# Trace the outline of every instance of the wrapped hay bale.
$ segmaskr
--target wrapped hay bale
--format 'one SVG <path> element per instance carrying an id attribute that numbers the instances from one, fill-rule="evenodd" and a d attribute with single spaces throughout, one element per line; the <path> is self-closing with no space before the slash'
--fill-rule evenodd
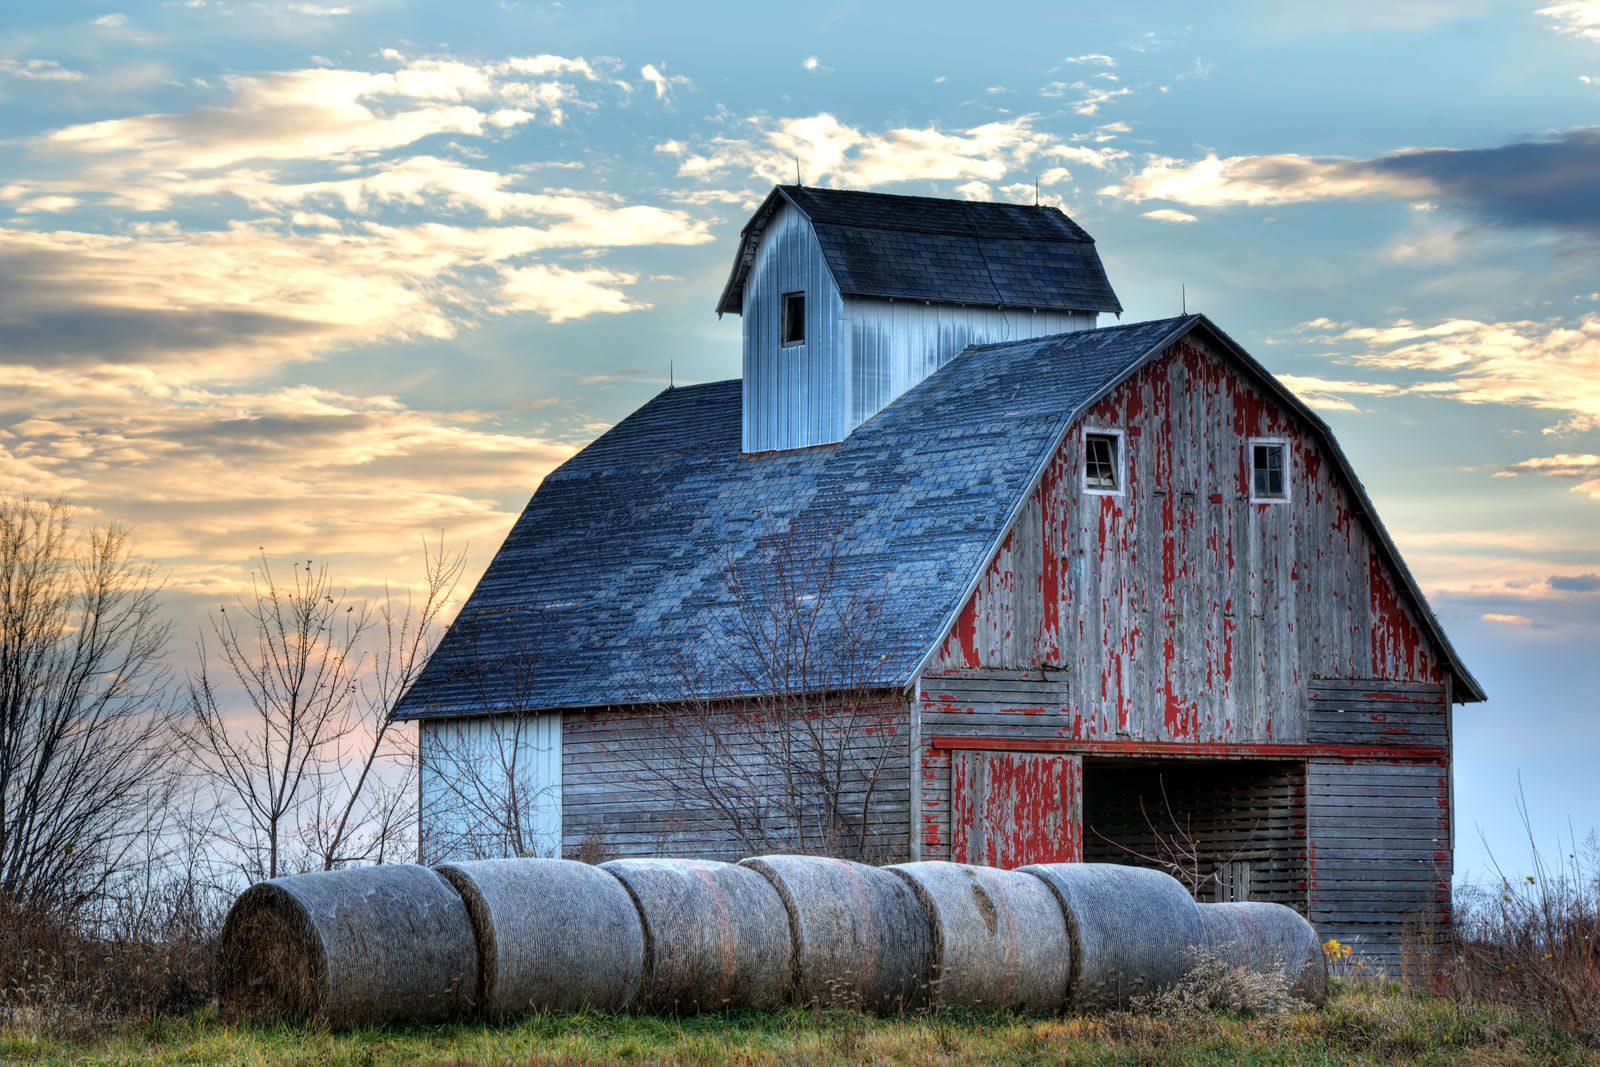
<path id="1" fill-rule="evenodd" d="M 218 940 L 218 995 L 222 1011 L 230 1017 L 261 1021 L 308 1018 L 334 1027 L 396 1021 L 443 1021 L 472 1014 L 478 974 L 477 948 L 466 907 L 452 886 L 427 867 L 388 865 L 299 875 L 259 883 L 242 893 L 230 911 Z"/>
<path id="2" fill-rule="evenodd" d="M 794 957 L 796 995 L 802 1002 L 884 1013 L 918 1009 L 927 1003 L 933 960 L 932 934 L 927 916 L 909 886 L 899 877 L 885 870 L 843 860 L 787 855 L 774 855 L 743 860 L 741 864 L 760 873 L 777 889 L 788 913 Z"/>
<path id="3" fill-rule="evenodd" d="M 1264 902 L 1198 904 L 1204 928 L 1204 943 L 1207 951 L 1232 966 L 1263 974 L 1281 966 L 1289 982 L 1289 993 L 1315 1004 L 1323 1004 L 1327 996 L 1326 962 L 1316 930 L 1305 918 L 1286 905 Z"/>
<path id="4" fill-rule="evenodd" d="M 620 1009 L 631 1003 L 639 990 L 644 959 L 644 938 L 638 914 L 626 889 L 611 874 L 582 862 L 554 859 L 497 859 L 445 864 L 436 869 L 462 896 L 475 933 L 481 962 L 477 992 L 480 1009 L 493 1018 L 535 1010 Z"/>
<path id="5" fill-rule="evenodd" d="M 1086 863 L 1057 863 L 1025 866 L 1019 869 L 1043 880 L 1055 892 L 1063 908 L 1072 945 L 1072 977 L 1069 987 L 1068 1008 L 1085 1012 L 1126 1006 L 1132 996 L 1150 994 L 1174 984 L 1188 973 L 1205 934 L 1197 905 L 1179 881 L 1159 871 L 1125 865 Z"/>
<path id="6" fill-rule="evenodd" d="M 910 886 L 930 918 L 934 942 L 933 1005 L 1055 1013 L 1064 1010 L 1071 970 L 1071 946 L 1063 911 L 1054 893 L 1039 878 L 1019 872 L 932 860 L 886 867 Z"/>
<path id="7" fill-rule="evenodd" d="M 678 859 L 622 859 L 600 865 L 628 889 L 642 919 L 646 947 L 643 985 L 635 1006 L 642 1011 L 687 1013 L 735 1008 L 771 1010 L 788 1001 L 792 982 L 792 949 L 788 913 L 776 889 L 757 871 L 727 863 Z"/>

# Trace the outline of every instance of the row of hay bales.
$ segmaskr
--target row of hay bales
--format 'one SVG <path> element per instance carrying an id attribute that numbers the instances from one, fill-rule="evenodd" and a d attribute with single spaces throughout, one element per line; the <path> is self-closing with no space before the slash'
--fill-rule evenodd
<path id="1" fill-rule="evenodd" d="M 772 854 L 735 864 L 677 859 L 627 859 L 594 866 L 573 861 L 508 859 L 421 866 L 382 866 L 294 876 L 261 883 L 243 893 L 228 916 L 219 944 L 220 997 L 228 1015 L 252 1019 L 311 1018 L 336 1026 L 403 1021 L 421 1022 L 579 1008 L 675 1013 L 741 1008 L 768 1010 L 787 1003 L 838 1005 L 885 1013 L 951 1006 L 1047 1013 L 1113 1008 L 1184 978 L 1202 947 L 1252 969 L 1285 966 L 1297 994 L 1312 1001 L 1324 997 L 1325 971 L 1315 931 L 1297 912 L 1277 904 L 1197 905 L 1178 882 L 1163 873 L 1115 864 L 1046 864 L 1006 870 L 942 862 L 918 862 L 879 868 L 828 858 Z"/>

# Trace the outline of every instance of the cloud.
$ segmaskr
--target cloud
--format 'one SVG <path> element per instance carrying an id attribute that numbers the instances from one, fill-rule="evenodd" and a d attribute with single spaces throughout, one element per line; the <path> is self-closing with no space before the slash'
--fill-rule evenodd
<path id="1" fill-rule="evenodd" d="M 1485 621 L 1515 626 L 1529 626 L 1532 621 L 1529 617 L 1518 614 L 1496 613 L 1484 613 L 1479 617 Z"/>
<path id="2" fill-rule="evenodd" d="M 1013 173 L 1032 182 L 1034 161 L 1053 158 L 1100 160 L 1113 158 L 1114 149 L 1097 150 L 1065 143 L 1035 127 L 1035 116 L 1026 115 L 964 129 L 944 130 L 934 127 L 902 127 L 880 132 L 847 125 L 828 112 L 810 116 L 778 119 L 759 117 L 742 120 L 740 132 L 694 146 L 674 141 L 658 145 L 658 150 L 677 156 L 680 176 L 709 179 L 727 171 L 737 171 L 766 183 L 793 181 L 796 156 L 802 160 L 806 183 L 869 189 L 904 182 L 998 183 Z"/>
<path id="3" fill-rule="evenodd" d="M 640 74 L 643 79 L 654 87 L 656 99 L 665 99 L 674 87 L 689 85 L 688 77 L 677 75 L 667 75 L 654 64 L 647 64 L 641 68 Z"/>
<path id="4" fill-rule="evenodd" d="M 1542 227 L 1600 233 L 1600 199 L 1593 191 L 1600 183 L 1600 127 L 1583 127 L 1548 140 L 1520 142 L 1484 149 L 1406 149 L 1371 159 L 1344 159 L 1285 154 L 1218 158 L 1214 153 L 1194 162 L 1156 156 L 1125 181 L 1102 188 L 1102 194 L 1138 202 L 1159 198 L 1191 206 L 1263 206 L 1323 200 L 1389 199 L 1450 202 L 1494 225 L 1509 227 Z"/>
<path id="5" fill-rule="evenodd" d="M 114 384 L 62 375 L 24 375 L 0 370 L 0 493 L 65 494 L 91 513 L 135 522 L 143 553 L 190 562 L 177 568 L 168 588 L 205 591 L 216 569 L 193 565 L 195 560 L 247 560 L 257 550 L 373 553 L 373 546 L 414 545 L 420 531 L 445 531 L 452 540 L 483 538 L 495 544 L 541 477 L 577 450 L 573 442 L 551 435 L 498 429 L 491 413 L 418 411 L 389 396 L 360 397 L 301 385 L 262 392 L 176 388 L 160 382 Z"/>
<path id="6" fill-rule="evenodd" d="M 1552 456 L 1532 458 L 1501 468 L 1495 476 L 1512 477 L 1522 474 L 1536 474 L 1575 482 L 1570 491 L 1585 494 L 1592 499 L 1600 500 L 1600 456 L 1589 454 L 1560 454 Z"/>
<path id="7" fill-rule="evenodd" d="M 94 25 L 109 28 L 119 28 L 127 25 L 129 20 L 125 14 L 117 13 L 108 13 L 92 20 Z"/>
<path id="8" fill-rule="evenodd" d="M 85 76 L 81 72 L 63 68 L 58 61 L 40 59 L 20 60 L 0 58 L 0 77 L 8 77 L 26 80 L 49 81 L 74 81 L 83 80 Z"/>
<path id="9" fill-rule="evenodd" d="M 1173 223 L 1192 223 L 1198 221 L 1197 217 L 1191 214 L 1176 210 L 1163 208 L 1142 213 L 1142 217 L 1150 218 L 1157 221 Z"/>
<path id="10" fill-rule="evenodd" d="M 1600 42 L 1600 0 L 1564 0 L 1539 9 L 1535 12 L 1557 22 L 1556 30 L 1561 33 L 1578 36 L 1588 40 Z"/>
<path id="11" fill-rule="evenodd" d="M 1553 575 L 1548 580 L 1548 584 L 1552 589 L 1564 592 L 1589 593 L 1600 591 L 1600 574 L 1594 573 L 1571 575 Z"/>
<path id="12" fill-rule="evenodd" d="M 1404 388 L 1392 384 L 1330 379 L 1324 377 L 1280 374 L 1276 378 L 1309 406 L 1324 411 L 1336 410 L 1349 411 L 1361 410 L 1346 397 L 1351 396 L 1395 396 L 1406 392 Z"/>
<path id="13" fill-rule="evenodd" d="M 1320 337 L 1349 362 L 1411 373 L 1413 378 L 1405 391 L 1419 395 L 1443 397 L 1470 404 L 1498 404 L 1564 412 L 1583 425 L 1600 420 L 1600 314 L 1588 313 L 1577 320 L 1488 322 L 1470 319 L 1454 319 L 1425 325 L 1402 320 L 1381 327 L 1331 326 L 1333 331 Z"/>
<path id="14" fill-rule="evenodd" d="M 1088 116 L 1096 114 L 1101 106 L 1117 98 L 1131 94 L 1132 90 L 1126 87 L 1111 88 L 1104 86 L 1095 86 L 1082 81 L 1072 82 L 1052 81 L 1039 90 L 1040 95 L 1050 98 L 1060 98 L 1070 94 L 1077 95 L 1078 99 L 1069 105 L 1076 114 Z M 1110 75 L 1102 75 L 1108 78 L 1115 78 Z"/>
<path id="15" fill-rule="evenodd" d="M 1095 53 L 1064 58 L 1062 62 L 1068 64 L 1083 64 L 1102 65 L 1108 67 L 1116 67 L 1116 62 L 1111 56 Z"/>
<path id="16" fill-rule="evenodd" d="M 636 276 L 594 269 L 574 272 L 546 264 L 534 271 L 533 256 L 563 249 L 658 243 L 693 244 L 711 239 L 702 226 L 674 212 L 632 207 L 580 211 L 575 204 L 570 215 L 546 227 L 516 226 L 384 225 L 371 222 L 332 232 L 299 233 L 278 222 L 236 223 L 224 230 L 120 235 L 0 229 L 0 363 L 119 368 L 118 375 L 166 372 L 218 378 L 254 374 L 340 346 L 386 340 L 452 337 L 467 322 L 520 309 L 558 321 L 645 306 L 622 291 Z M 541 279 L 552 286 L 547 297 L 535 298 L 529 286 Z"/>

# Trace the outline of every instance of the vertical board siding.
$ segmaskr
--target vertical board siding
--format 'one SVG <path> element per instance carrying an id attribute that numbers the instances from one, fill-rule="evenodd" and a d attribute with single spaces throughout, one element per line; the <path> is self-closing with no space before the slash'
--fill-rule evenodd
<path id="1" fill-rule="evenodd" d="M 562 781 L 563 768 L 561 712 L 489 717 L 419 721 L 419 854 L 425 864 L 523 854 L 559 856 L 561 844 Z"/>
<path id="2" fill-rule="evenodd" d="M 848 346 L 845 364 L 850 376 L 849 405 L 846 417 L 846 432 L 866 420 L 971 345 L 1024 339 L 1092 328 L 1098 319 L 1094 312 L 994 308 L 847 296 L 843 301 L 843 336 Z"/>
<path id="3" fill-rule="evenodd" d="M 1413 763 L 1361 760 L 1312 760 L 1307 773 L 1307 814 L 1310 870 L 1309 917 L 1322 936 L 1353 945 L 1370 963 L 1398 974 L 1407 937 L 1416 935 L 1409 927 L 1448 926 L 1450 921 L 1451 835 L 1448 772 L 1445 762 Z"/>
<path id="4" fill-rule="evenodd" d="M 1083 784 L 1081 758 L 1073 755 L 963 751 L 954 753 L 951 765 L 951 858 L 955 861 L 1009 869 L 1033 863 L 1075 862 L 1083 860 L 1082 818 Z"/>
<path id="5" fill-rule="evenodd" d="M 682 855 L 732 861 L 751 854 L 752 848 L 705 799 L 712 791 L 668 784 L 699 781 L 711 772 L 697 756 L 709 747 L 673 733 L 694 728 L 680 719 L 671 725 L 660 715 L 621 708 L 567 714 L 563 742 L 563 851 L 573 857 L 587 841 L 616 856 Z M 844 809 L 853 814 L 866 808 L 866 842 L 861 854 L 875 862 L 896 862 L 908 859 L 910 830 L 909 747 L 910 727 L 908 704 L 884 704 L 866 713 L 869 718 L 845 738 L 864 760 L 880 768 L 867 796 L 865 782 L 847 783 L 842 795 Z M 727 759 L 738 763 L 748 796 L 778 798 L 784 795 L 783 774 L 768 759 L 774 727 L 746 712 L 730 708 L 720 739 Z M 759 814 L 761 799 L 751 800 L 744 814 Z M 859 827 L 847 827 L 853 851 Z"/>
<path id="6" fill-rule="evenodd" d="M 841 327 L 843 316 L 839 294 L 807 218 L 785 204 L 776 211 L 757 250 L 743 293 L 743 450 L 749 452 L 796 448 L 838 442 L 845 436 L 848 382 L 844 369 Z M 783 293 L 804 292 L 806 297 L 805 341 L 801 345 L 781 345 L 781 307 Z"/>
<path id="7" fill-rule="evenodd" d="M 1440 662 L 1379 556 L 1366 523 L 1306 431 L 1218 354 L 1184 341 L 1115 389 L 1074 426 L 953 626 L 929 674 L 991 669 L 1046 669 L 1083 737 L 1165 741 L 1297 742 L 1306 740 L 1307 684 L 1314 677 L 1442 681 Z M 1081 491 L 1084 427 L 1123 430 L 1125 485 L 1116 496 Z M 1289 502 L 1252 503 L 1246 442 L 1256 436 L 1280 437 L 1291 444 Z"/>

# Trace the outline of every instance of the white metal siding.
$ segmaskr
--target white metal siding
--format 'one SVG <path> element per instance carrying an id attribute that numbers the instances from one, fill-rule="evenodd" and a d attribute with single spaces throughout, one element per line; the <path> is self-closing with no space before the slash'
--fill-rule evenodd
<path id="1" fill-rule="evenodd" d="M 559 856 L 561 843 L 562 799 L 561 712 L 419 722 L 419 847 L 423 863 L 520 855 Z"/>
<path id="2" fill-rule="evenodd" d="M 753 452 L 804 447 L 841 441 L 849 429 L 844 420 L 846 405 L 840 325 L 842 316 L 839 295 L 807 218 L 786 205 L 777 210 L 759 245 L 744 289 L 743 318 L 744 451 Z M 805 342 L 784 347 L 780 341 L 782 294 L 804 291 L 806 298 Z"/>
<path id="3" fill-rule="evenodd" d="M 847 433 L 971 345 L 1017 340 L 1093 328 L 1097 317 L 1095 312 L 990 308 L 887 299 L 850 297 L 843 300 L 843 335 L 849 347 L 845 361 L 850 376 L 849 403 L 845 424 Z"/>

